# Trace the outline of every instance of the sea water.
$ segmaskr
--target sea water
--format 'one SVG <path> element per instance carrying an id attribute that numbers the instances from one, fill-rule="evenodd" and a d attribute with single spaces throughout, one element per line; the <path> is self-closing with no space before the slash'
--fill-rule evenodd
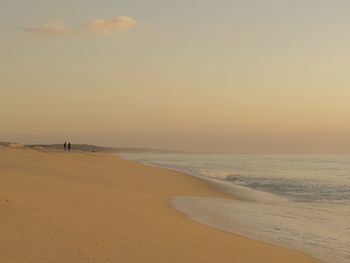
<path id="1" fill-rule="evenodd" d="M 304 251 L 317 257 L 326 262 L 332 262 L 339 263 L 350 262 L 350 155 L 219 155 L 197 154 L 124 154 L 125 158 L 136 161 L 182 172 L 194 176 L 202 178 L 215 185 L 221 190 L 239 197 L 241 201 L 199 197 L 176 196 L 171 200 L 174 207 L 189 217 L 202 223 L 251 238 L 281 245 Z"/>

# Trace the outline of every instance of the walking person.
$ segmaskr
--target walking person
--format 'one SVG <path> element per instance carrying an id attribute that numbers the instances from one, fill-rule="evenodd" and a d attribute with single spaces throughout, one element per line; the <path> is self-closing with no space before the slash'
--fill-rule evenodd
<path id="1" fill-rule="evenodd" d="M 65 142 L 63 146 L 65 152 L 67 149 L 67 142 Z"/>
<path id="2" fill-rule="evenodd" d="M 71 143 L 69 141 L 68 146 L 68 151 L 71 151 Z"/>

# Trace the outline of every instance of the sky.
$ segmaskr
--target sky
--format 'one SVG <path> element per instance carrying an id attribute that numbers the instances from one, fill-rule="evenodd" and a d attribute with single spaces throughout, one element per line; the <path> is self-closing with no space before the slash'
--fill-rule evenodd
<path id="1" fill-rule="evenodd" d="M 0 141 L 14 141 L 22 143 L 54 143 L 67 141 L 112 146 L 146 147 L 224 153 L 350 153 L 350 33 L 350 2 L 345 0 L 263 0 L 199 0 L 151 0 L 147 1 L 119 0 L 0 0 Z"/>

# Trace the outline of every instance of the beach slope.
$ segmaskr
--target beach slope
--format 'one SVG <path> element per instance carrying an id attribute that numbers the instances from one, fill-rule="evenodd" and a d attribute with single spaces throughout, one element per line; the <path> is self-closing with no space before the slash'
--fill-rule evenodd
<path id="1" fill-rule="evenodd" d="M 0 151 L 0 262 L 36 262 L 173 262 L 279 262 L 319 262 L 304 253 L 248 239 L 206 226 L 187 219 L 168 205 L 169 198 L 174 195 L 187 196 L 199 196 L 229 198 L 199 179 L 154 167 L 150 167 L 123 160 L 111 154 L 102 153 L 66 152 L 48 150 L 2 147 Z"/>

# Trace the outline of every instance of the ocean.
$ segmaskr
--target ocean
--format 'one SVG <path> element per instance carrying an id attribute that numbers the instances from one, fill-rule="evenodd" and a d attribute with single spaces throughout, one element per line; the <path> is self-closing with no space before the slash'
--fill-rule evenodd
<path id="1" fill-rule="evenodd" d="M 146 164 L 159 166 L 163 168 L 174 170 L 206 180 L 214 185 L 220 190 L 239 197 L 240 201 L 213 198 L 177 196 L 171 200 L 173 206 L 190 218 L 204 224 L 254 239 L 292 248 L 306 252 L 326 262 L 342 263 L 350 262 L 350 155 L 269 155 L 265 154 L 227 155 L 195 154 L 122 154 L 123 158 Z"/>

